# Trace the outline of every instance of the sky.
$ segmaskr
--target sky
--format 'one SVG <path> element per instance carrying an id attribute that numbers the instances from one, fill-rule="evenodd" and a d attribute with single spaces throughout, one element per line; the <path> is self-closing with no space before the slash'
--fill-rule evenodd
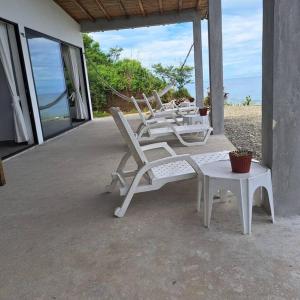
<path id="1" fill-rule="evenodd" d="M 234 102 L 240 102 L 249 94 L 255 102 L 261 101 L 261 72 L 262 26 L 262 0 L 222 0 L 223 36 L 223 51 L 224 83 L 225 91 L 230 93 L 229 101 Z M 120 47 L 124 49 L 121 58 L 131 58 L 140 60 L 144 66 L 149 67 L 159 62 L 165 65 L 180 65 L 183 61 L 193 41 L 192 23 L 177 24 L 162 26 L 156 26 L 133 29 L 92 33 L 93 38 L 99 42 L 101 47 L 104 51 L 108 51 L 112 47 Z M 209 85 L 208 56 L 208 44 L 207 21 L 202 21 L 202 28 L 203 63 L 204 75 L 204 83 L 206 89 Z M 194 64 L 193 51 L 186 64 L 193 66 Z M 194 94 L 194 84 L 190 84 L 187 88 L 193 96 Z"/>

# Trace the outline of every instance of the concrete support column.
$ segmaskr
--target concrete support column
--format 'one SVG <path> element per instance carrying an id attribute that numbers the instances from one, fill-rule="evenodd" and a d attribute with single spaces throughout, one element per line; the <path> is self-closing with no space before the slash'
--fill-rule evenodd
<path id="1" fill-rule="evenodd" d="M 277 215 L 293 215 L 300 214 L 300 115 L 300 41 L 299 37 L 300 27 L 300 0 L 294 0 L 272 0 L 274 1 L 264 0 L 263 5 L 264 12 L 263 17 L 263 80 L 262 103 L 263 116 L 262 119 L 263 162 L 267 165 L 272 168 L 272 174 L 274 198 L 275 202 L 275 211 Z"/>
<path id="2" fill-rule="evenodd" d="M 193 21 L 193 28 L 194 50 L 194 57 L 195 79 L 196 101 L 196 103 L 198 107 L 202 107 L 203 105 L 203 74 L 202 53 L 202 47 L 201 26 L 201 20 L 202 19 L 198 18 Z"/>
<path id="3" fill-rule="evenodd" d="M 208 0 L 209 6 L 208 29 L 209 53 L 209 62 L 210 84 L 210 89 L 212 109 L 212 125 L 214 130 L 214 134 L 224 134 L 224 105 L 223 82 L 223 68 L 222 33 L 222 13 L 221 0 Z"/>

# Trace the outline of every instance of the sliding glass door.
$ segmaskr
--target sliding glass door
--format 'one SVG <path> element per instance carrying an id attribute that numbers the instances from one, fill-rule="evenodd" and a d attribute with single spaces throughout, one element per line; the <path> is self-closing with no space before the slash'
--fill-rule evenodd
<path id="1" fill-rule="evenodd" d="M 19 50 L 17 36 L 15 30 L 15 25 L 0 20 L 0 158 L 5 158 L 28 147 L 34 143 L 33 131 L 32 130 L 30 114 L 30 108 L 26 93 L 25 84 Z"/>
<path id="2" fill-rule="evenodd" d="M 28 30 L 26 32 L 32 67 L 41 120 L 44 138 L 49 138 L 72 127 L 68 98 L 62 55 L 61 45 L 59 42 L 49 39 L 38 33 Z"/>

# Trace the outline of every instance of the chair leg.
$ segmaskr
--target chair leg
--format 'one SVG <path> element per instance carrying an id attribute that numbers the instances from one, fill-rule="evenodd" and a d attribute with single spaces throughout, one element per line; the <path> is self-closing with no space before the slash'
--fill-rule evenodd
<path id="1" fill-rule="evenodd" d="M 124 216 L 132 199 L 134 194 L 134 190 L 136 187 L 135 188 L 131 186 L 131 187 L 128 192 L 123 202 L 121 207 L 117 207 L 114 212 L 114 214 L 115 216 L 120 218 Z"/>
<path id="2" fill-rule="evenodd" d="M 247 220 L 248 224 L 248 234 L 251 235 L 252 227 L 252 215 L 253 205 L 253 201 L 254 195 L 252 194 L 250 194 L 249 187 L 247 184 L 247 194 L 248 210 L 248 216 Z"/>
<path id="3" fill-rule="evenodd" d="M 130 193 L 128 193 L 125 198 L 121 207 L 117 207 L 114 212 L 114 214 L 115 216 L 120 218 L 124 216 L 131 201 L 134 194 L 134 192 Z"/>
<path id="4" fill-rule="evenodd" d="M 116 171 L 116 173 L 118 173 L 122 172 L 127 162 L 131 155 L 129 151 L 127 152 L 126 152 L 122 158 Z M 107 193 L 112 193 L 115 188 L 117 184 L 118 180 L 118 176 L 116 175 L 112 175 L 112 180 L 110 184 L 106 186 L 105 190 L 106 190 Z"/>
<path id="5" fill-rule="evenodd" d="M 205 141 L 197 142 L 189 142 L 185 141 L 183 137 L 174 130 L 173 132 L 182 145 L 187 146 L 187 147 L 190 146 L 195 146 L 199 145 L 198 146 L 206 144 L 206 142 L 207 138 Z"/>
<path id="6" fill-rule="evenodd" d="M 211 183 L 209 177 L 205 176 L 204 183 L 204 195 L 205 193 L 204 200 L 205 207 L 204 210 L 204 224 L 208 229 L 210 225 L 213 202 L 214 191 L 213 191 Z"/>
<path id="7" fill-rule="evenodd" d="M 197 177 L 198 183 L 198 187 L 197 198 L 198 196 L 197 203 L 197 211 L 200 212 L 201 208 L 201 202 L 203 190 L 203 185 L 202 180 L 198 174 L 198 179 Z"/>
<path id="8" fill-rule="evenodd" d="M 115 210 L 114 215 L 118 217 L 123 217 L 125 214 L 129 206 L 138 185 L 144 173 L 140 172 L 138 172 L 131 184 L 131 185 L 123 202 L 121 207 L 117 207 Z"/>
<path id="9" fill-rule="evenodd" d="M 220 202 L 226 202 L 227 198 L 227 193 L 228 193 L 226 189 L 221 189 L 219 193 L 220 197 Z"/>
<path id="10" fill-rule="evenodd" d="M 240 212 L 240 217 L 242 225 L 243 230 L 243 234 L 251 234 L 252 213 L 252 202 L 249 198 L 248 185 L 247 181 L 241 180 L 240 183 L 239 193 L 237 192 L 236 194 L 238 198 L 239 202 Z"/>
<path id="11" fill-rule="evenodd" d="M 110 184 L 105 187 L 105 192 L 108 193 L 112 193 L 114 190 L 117 184 L 118 180 L 118 176 L 116 175 L 112 175 L 112 180 Z"/>
<path id="12" fill-rule="evenodd" d="M 273 192 L 272 185 L 271 174 L 269 177 L 268 175 L 267 185 L 266 183 L 265 187 L 268 193 L 269 204 L 270 206 L 272 221 L 272 223 L 275 223 L 274 206 Z"/>
<path id="13" fill-rule="evenodd" d="M 209 128 L 207 131 L 203 141 L 203 142 L 205 145 L 208 139 L 211 134 L 212 130 L 212 128 Z"/>
<path id="14" fill-rule="evenodd" d="M 204 186 L 204 213 L 203 211 L 204 215 L 203 214 L 204 222 L 204 226 L 207 227 L 207 219 L 208 201 L 209 195 L 208 191 L 209 193 L 208 181 L 208 177 L 206 176 L 204 176 L 203 184 Z"/>

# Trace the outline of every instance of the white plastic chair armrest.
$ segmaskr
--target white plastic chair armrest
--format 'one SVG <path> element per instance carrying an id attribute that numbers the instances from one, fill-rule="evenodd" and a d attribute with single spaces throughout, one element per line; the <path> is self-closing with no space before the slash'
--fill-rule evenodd
<path id="1" fill-rule="evenodd" d="M 162 143 L 155 143 L 147 145 L 141 147 L 143 151 L 147 151 L 155 149 L 164 148 L 167 152 L 173 156 L 175 156 L 177 155 L 175 151 L 165 142 L 160 142 Z"/>
<path id="2" fill-rule="evenodd" d="M 150 170 L 151 168 L 169 163 L 179 161 L 185 161 L 194 169 L 198 176 L 202 174 L 200 168 L 190 156 L 189 154 L 181 154 L 183 155 L 178 155 L 164 158 L 152 161 L 147 163 L 142 167 L 138 173 L 141 174 L 143 174 Z"/>

